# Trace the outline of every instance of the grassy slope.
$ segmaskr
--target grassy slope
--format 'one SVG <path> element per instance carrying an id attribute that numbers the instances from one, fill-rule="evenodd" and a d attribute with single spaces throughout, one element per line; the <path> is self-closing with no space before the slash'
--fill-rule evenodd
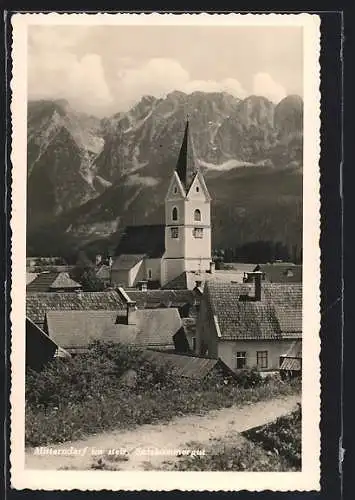
<path id="1" fill-rule="evenodd" d="M 228 440 L 213 443 L 204 456 L 199 456 L 183 458 L 173 467 L 178 470 L 213 471 L 244 471 L 253 472 L 257 471 L 272 472 L 297 471 L 301 469 L 301 407 L 288 415 L 279 418 L 273 423 L 245 432 L 244 437 L 238 436 L 228 436 Z M 195 443 L 195 449 L 199 445 Z"/>
<path id="2" fill-rule="evenodd" d="M 299 391 L 298 385 L 286 384 L 280 381 L 271 381 L 266 383 L 253 373 L 243 379 L 243 386 L 237 383 L 224 384 L 220 377 L 214 377 L 203 381 L 180 379 L 166 367 L 157 366 L 142 360 L 140 351 L 121 346 L 108 346 L 97 343 L 88 355 L 65 361 L 51 362 L 42 373 L 28 372 L 26 378 L 26 446 L 34 446 L 77 439 L 88 434 L 116 428 L 131 428 L 138 425 L 169 420 L 173 417 L 190 413 L 197 413 L 225 407 L 268 399 L 284 394 L 292 394 Z M 128 388 L 119 377 L 129 369 L 135 369 L 137 376 L 136 386 Z"/>

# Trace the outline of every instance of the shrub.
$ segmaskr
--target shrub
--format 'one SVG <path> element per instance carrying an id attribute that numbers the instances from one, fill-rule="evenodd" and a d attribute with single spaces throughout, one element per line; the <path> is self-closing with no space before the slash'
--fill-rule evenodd
<path id="1" fill-rule="evenodd" d="M 91 345 L 87 354 L 63 360 L 56 359 L 46 365 L 42 372 L 28 370 L 26 374 L 26 445 L 33 446 L 76 439 L 86 434 L 116 428 L 131 428 L 140 424 L 171 420 L 174 416 L 202 412 L 238 404 L 242 405 L 247 401 L 256 401 L 299 391 L 299 385 L 275 381 L 266 384 L 250 373 L 244 373 L 237 380 L 224 378 L 222 374 L 211 374 L 202 381 L 178 377 L 168 365 L 157 364 L 146 360 L 141 350 L 129 346 L 96 342 Z M 136 384 L 128 388 L 121 378 L 129 369 L 136 373 Z"/>

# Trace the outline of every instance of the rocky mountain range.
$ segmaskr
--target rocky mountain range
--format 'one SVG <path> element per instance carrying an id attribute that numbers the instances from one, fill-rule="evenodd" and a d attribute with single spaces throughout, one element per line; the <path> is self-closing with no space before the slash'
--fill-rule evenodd
<path id="1" fill-rule="evenodd" d="M 187 115 L 189 119 L 196 160 L 204 173 L 212 197 L 213 243 L 215 247 L 235 246 L 258 239 L 280 241 L 289 246 L 301 245 L 302 203 L 303 102 L 299 96 L 288 96 L 276 105 L 263 97 L 253 96 L 240 100 L 228 94 L 195 92 L 189 95 L 176 91 L 161 99 L 147 95 L 127 112 L 101 119 L 77 112 L 64 100 L 31 101 L 28 107 L 28 193 L 27 219 L 28 254 L 63 253 L 68 248 L 102 245 L 115 242 L 126 224 L 162 223 L 166 189 L 177 159 Z"/>

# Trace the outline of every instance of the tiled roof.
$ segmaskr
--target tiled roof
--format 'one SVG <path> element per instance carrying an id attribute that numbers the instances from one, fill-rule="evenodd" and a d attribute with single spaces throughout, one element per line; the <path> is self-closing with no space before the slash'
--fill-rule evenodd
<path id="1" fill-rule="evenodd" d="M 142 225 L 140 226 L 127 226 L 117 247 L 115 253 L 116 255 L 127 254 L 144 254 L 148 257 L 153 258 L 157 258 L 162 257 L 165 251 L 165 225 Z"/>
<path id="2" fill-rule="evenodd" d="M 117 311 L 105 311 L 101 310 L 91 311 L 51 311 L 47 313 L 46 319 L 49 336 L 59 345 L 68 350 L 84 349 L 95 340 L 139 346 L 157 346 L 162 347 L 166 346 L 174 347 L 173 337 L 180 329 L 182 324 L 177 309 L 163 309 L 161 310 L 138 310 L 133 312 L 134 318 L 134 324 L 117 323 L 118 315 Z"/>
<path id="3" fill-rule="evenodd" d="M 28 292 L 46 292 L 52 289 L 71 289 L 69 288 L 76 289 L 81 287 L 81 285 L 70 278 L 69 274 L 66 272 L 54 272 L 42 272 L 37 274 L 36 278 L 29 282 L 26 288 Z"/>
<path id="4" fill-rule="evenodd" d="M 52 289 L 58 289 L 62 288 L 67 289 L 73 288 L 71 289 L 77 289 L 82 287 L 82 285 L 70 278 L 69 274 L 67 273 L 61 272 L 57 276 L 52 283 L 49 288 Z"/>
<path id="5" fill-rule="evenodd" d="M 292 263 L 274 263 L 272 264 L 261 264 L 256 266 L 255 270 L 259 270 L 265 273 L 265 277 L 266 281 L 273 283 L 302 283 L 302 265 L 296 265 Z"/>
<path id="6" fill-rule="evenodd" d="M 26 285 L 30 284 L 38 275 L 38 273 L 36 273 L 26 272 Z"/>
<path id="7" fill-rule="evenodd" d="M 247 263 L 237 262 L 234 262 L 230 263 L 226 263 L 226 267 L 227 266 L 233 270 L 241 272 L 251 272 L 255 269 L 256 265 L 257 264 Z"/>
<path id="8" fill-rule="evenodd" d="M 26 315 L 33 321 L 38 324 L 44 323 L 45 316 L 48 311 L 67 310 L 67 311 L 74 310 L 121 310 L 125 309 L 125 304 L 123 300 L 116 291 L 106 291 L 104 292 L 59 292 L 37 293 L 29 293 L 26 297 Z"/>
<path id="9" fill-rule="evenodd" d="M 302 367 L 302 342 L 298 340 L 298 341 L 293 342 L 290 348 L 286 354 L 281 364 L 280 370 L 301 371 Z"/>
<path id="10" fill-rule="evenodd" d="M 91 310 L 87 311 L 48 311 L 46 317 L 46 325 L 49 336 L 59 345 L 65 349 L 81 348 L 86 347 L 94 340 L 102 339 L 105 328 L 114 324 L 118 315 L 117 311 L 99 310 Z"/>
<path id="11" fill-rule="evenodd" d="M 252 298 L 254 294 L 254 285 L 248 284 L 236 284 L 211 281 L 206 284 L 205 291 L 206 299 L 211 310 L 212 315 L 216 317 L 222 339 L 267 339 L 298 338 L 302 337 L 302 286 L 295 284 L 276 284 L 262 283 L 262 297 L 260 301 L 246 300 L 247 295 Z"/>
<path id="12" fill-rule="evenodd" d="M 186 271 L 182 273 L 168 283 L 164 285 L 163 289 L 167 289 L 182 290 L 186 289 L 193 290 L 196 286 L 196 281 L 201 281 L 203 286 L 205 282 L 214 281 L 225 282 L 227 281 L 239 283 L 243 283 L 244 271 L 240 270 L 233 269 L 231 270 L 216 270 L 212 273 L 205 271 L 201 272 L 195 271 Z"/>
<path id="13" fill-rule="evenodd" d="M 165 353 L 146 350 L 144 354 L 145 359 L 161 366 L 166 366 L 172 369 L 176 374 L 178 376 L 197 379 L 201 380 L 207 376 L 219 363 L 219 359 L 200 358 L 200 357 L 181 355 L 170 353 Z"/>
<path id="14" fill-rule="evenodd" d="M 144 307 L 149 308 L 162 306 L 175 307 L 180 307 L 186 304 L 194 305 L 195 301 L 195 293 L 191 290 L 166 290 L 158 289 L 156 290 L 149 290 L 145 291 L 133 290 L 126 290 L 129 297 L 137 303 L 137 307 Z"/>
<path id="15" fill-rule="evenodd" d="M 57 272 L 42 272 L 38 274 L 36 278 L 27 285 L 26 290 L 29 292 L 48 292 L 51 285 L 58 276 L 60 274 Z"/>
<path id="16" fill-rule="evenodd" d="M 139 309 L 133 312 L 134 318 L 134 324 L 129 325 L 121 324 L 116 324 L 110 327 L 105 333 L 117 342 L 127 344 L 138 346 L 174 346 L 173 336 L 182 328 L 182 322 L 178 310 L 173 307 L 168 309 Z"/>
<path id="17" fill-rule="evenodd" d="M 121 255 L 115 258 L 112 267 L 113 270 L 129 270 L 134 267 L 137 263 L 143 260 L 145 256 L 144 254 L 121 254 Z"/>

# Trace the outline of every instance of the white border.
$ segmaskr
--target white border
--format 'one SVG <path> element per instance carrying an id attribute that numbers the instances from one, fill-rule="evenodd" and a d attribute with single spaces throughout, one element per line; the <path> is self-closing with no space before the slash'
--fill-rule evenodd
<path id="1" fill-rule="evenodd" d="M 320 365 L 319 361 L 320 341 L 318 333 L 320 328 L 320 250 L 319 246 L 320 226 L 319 174 L 320 134 L 320 76 L 319 67 L 320 37 L 319 33 L 320 21 L 319 16 L 307 14 L 226 15 L 194 14 L 175 15 L 171 14 L 62 14 L 50 13 L 46 14 L 14 14 L 11 20 L 13 29 L 12 59 L 13 63 L 13 78 L 11 85 L 13 95 L 11 107 L 13 132 L 12 145 L 12 251 L 12 343 L 11 362 L 12 366 L 11 415 L 11 486 L 16 489 L 73 490 L 161 490 L 214 491 L 219 490 L 228 491 L 245 490 L 254 491 L 271 490 L 278 491 L 297 490 L 301 491 L 320 490 L 320 433 L 319 428 L 320 406 Z M 303 375 L 302 472 L 284 473 L 202 472 L 138 472 L 80 471 L 43 471 L 25 469 L 24 450 L 24 419 L 25 299 L 26 227 L 27 111 L 27 26 L 34 25 L 152 25 L 285 26 L 303 26 L 304 68 L 304 123 L 303 238 Z"/>

